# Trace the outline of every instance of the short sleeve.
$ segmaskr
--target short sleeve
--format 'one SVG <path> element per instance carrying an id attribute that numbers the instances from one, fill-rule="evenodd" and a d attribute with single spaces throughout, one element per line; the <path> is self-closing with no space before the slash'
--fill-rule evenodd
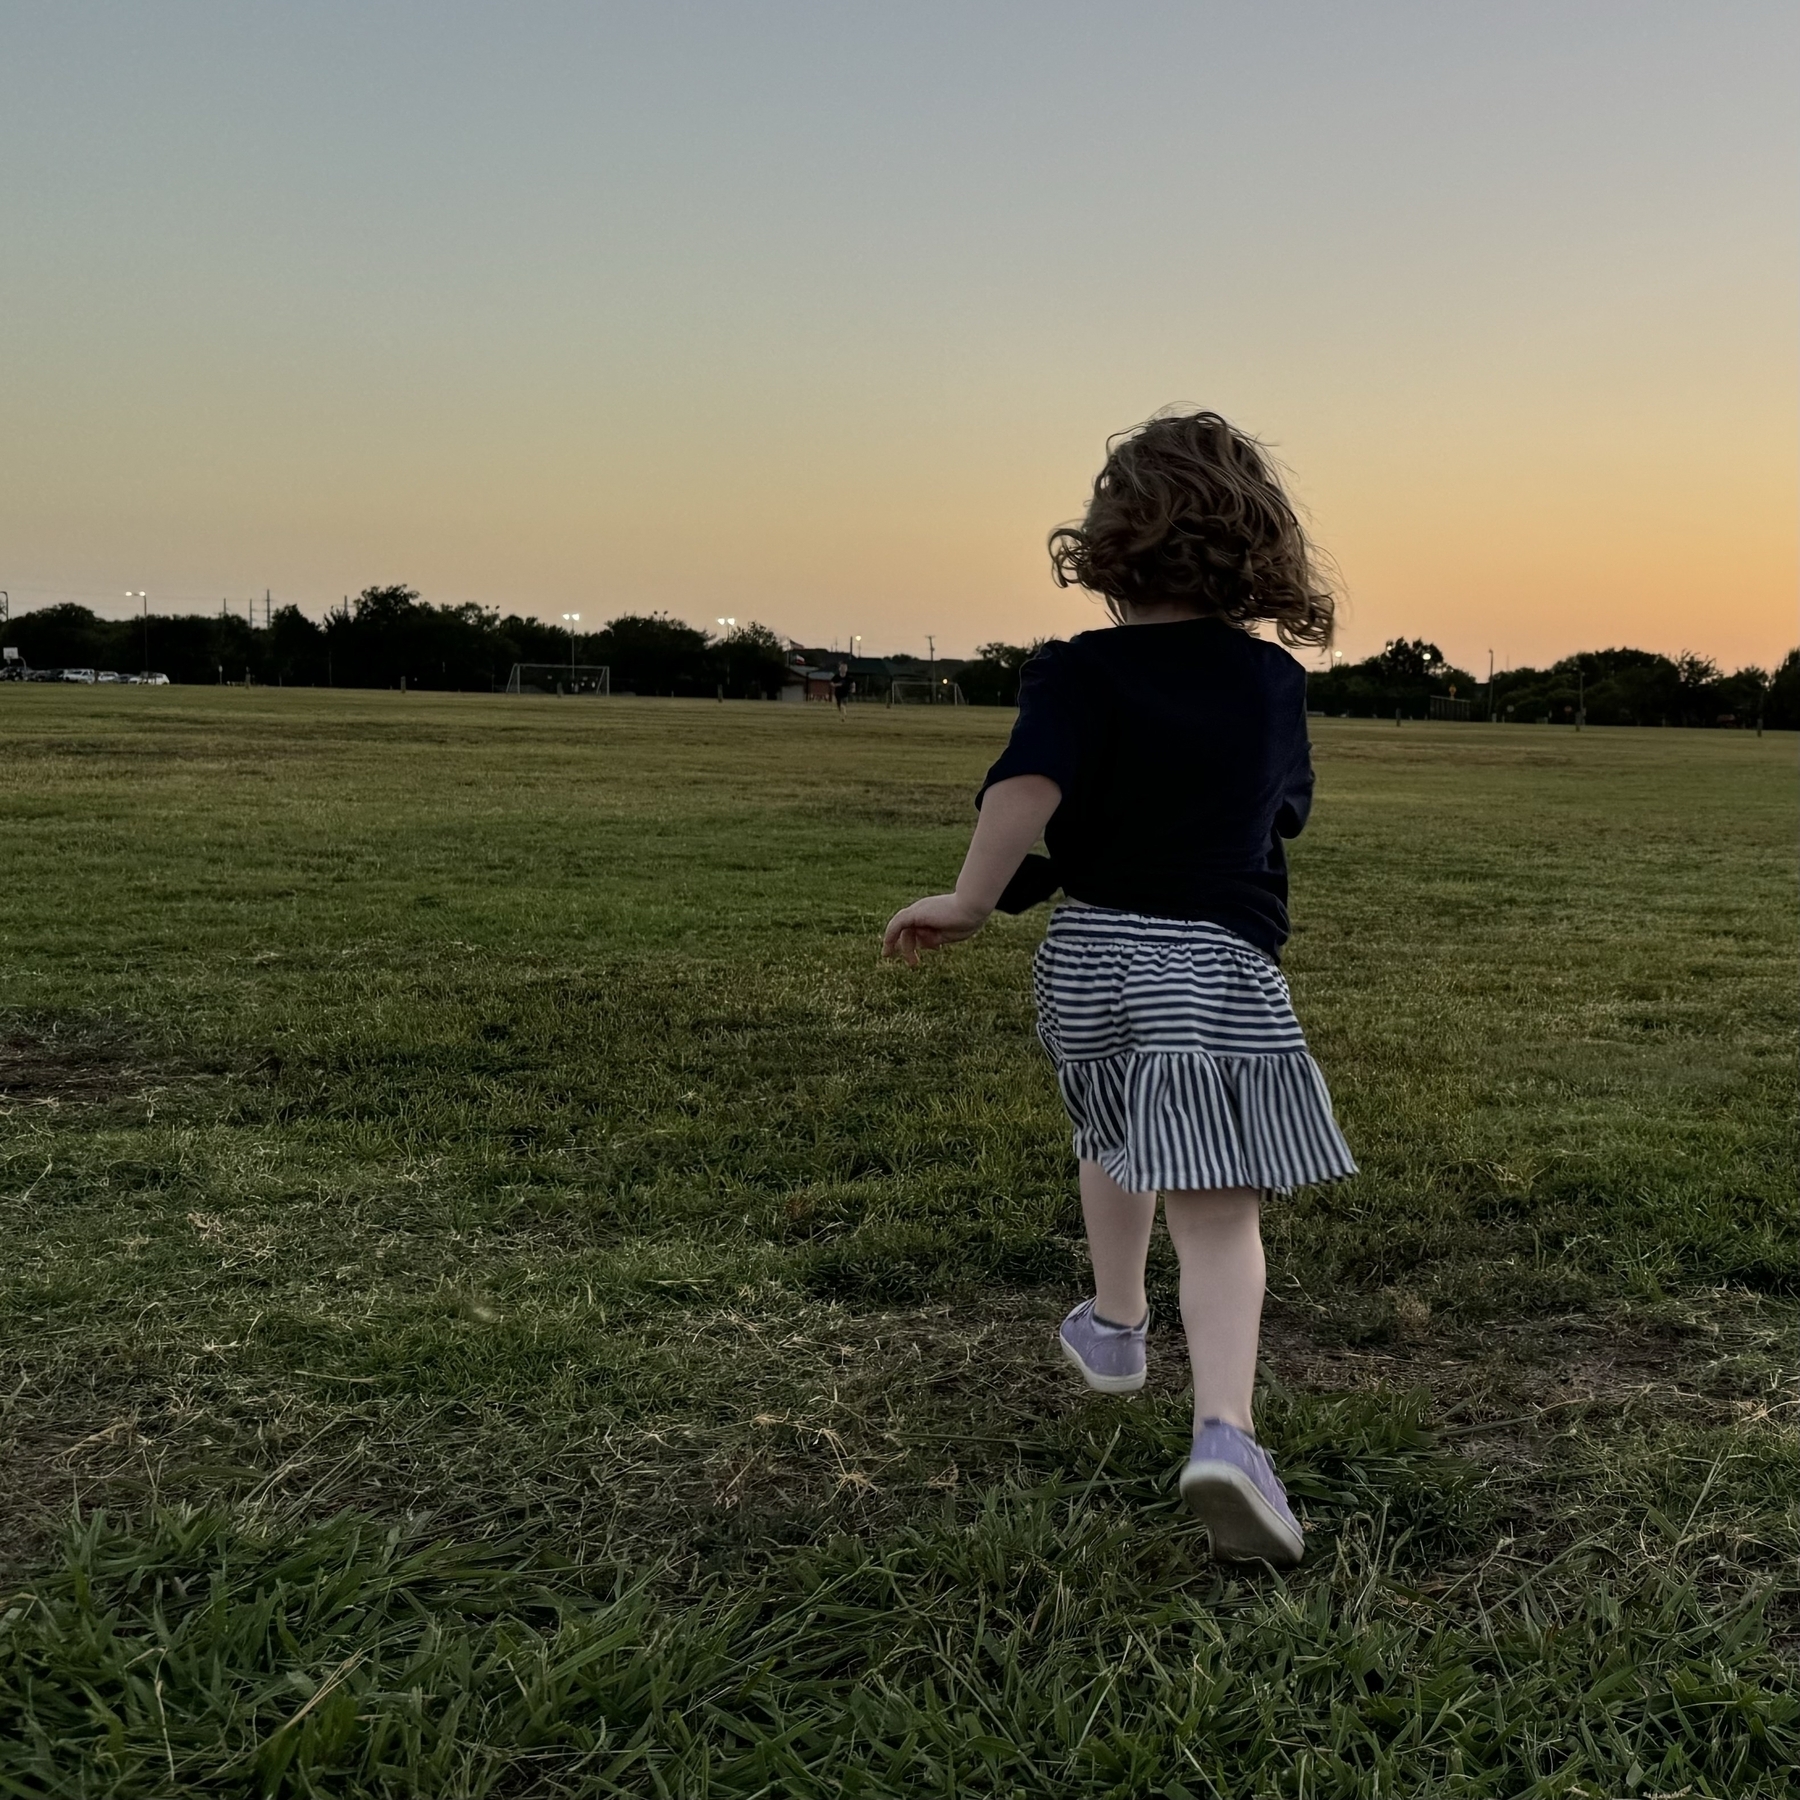
<path id="1" fill-rule="evenodd" d="M 1291 839 L 1300 835 L 1310 814 L 1315 781 L 1308 748 L 1302 744 L 1296 765 L 1291 769 L 1275 819 L 1275 832 L 1282 838 Z"/>
<path id="2" fill-rule="evenodd" d="M 1005 750 L 987 773 L 975 800 L 978 807 L 989 786 L 1015 777 L 1034 774 L 1050 778 L 1066 797 L 1074 787 L 1079 757 L 1079 705 L 1081 693 L 1072 645 L 1054 640 L 1041 648 L 1025 665 L 1021 673 L 1018 717 Z"/>
<path id="3" fill-rule="evenodd" d="M 1315 785 L 1306 721 L 1304 677 L 1302 677 L 1289 722 L 1289 747 L 1288 770 L 1275 820 L 1275 831 L 1280 838 L 1291 839 L 1301 834 L 1310 813 Z"/>

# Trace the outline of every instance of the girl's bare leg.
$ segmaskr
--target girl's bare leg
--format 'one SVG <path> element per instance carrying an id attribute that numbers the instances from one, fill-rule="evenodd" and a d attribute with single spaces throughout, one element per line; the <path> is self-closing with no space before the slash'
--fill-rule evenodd
<path id="1" fill-rule="evenodd" d="M 1096 1313 L 1104 1320 L 1118 1325 L 1137 1326 L 1146 1315 L 1145 1270 L 1157 1199 L 1153 1192 L 1136 1192 L 1123 1188 L 1096 1163 L 1084 1160 L 1079 1163 L 1080 1192 L 1095 1281 Z"/>
<path id="2" fill-rule="evenodd" d="M 1179 1258 L 1181 1310 L 1193 1374 L 1195 1423 L 1214 1418 L 1252 1431 L 1252 1397 L 1266 1275 L 1256 1189 L 1170 1191 L 1165 1197 L 1165 1218 Z"/>

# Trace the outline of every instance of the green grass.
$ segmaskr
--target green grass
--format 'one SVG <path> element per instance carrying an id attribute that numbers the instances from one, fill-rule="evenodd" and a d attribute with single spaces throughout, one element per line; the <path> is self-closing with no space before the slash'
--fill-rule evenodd
<path id="1" fill-rule="evenodd" d="M 1008 714 L 275 692 L 15 690 L 0 696 L 8 904 L 0 918 L 0 1794 L 1193 1796 L 1789 1796 L 1800 1751 L 1792 1355 L 1800 1282 L 1793 1139 L 1795 753 L 1776 735 L 1316 723 L 1321 803 L 1295 854 L 1294 992 L 1365 1173 L 1272 1211 L 1264 1421 L 1309 1530 L 1309 1561 L 1289 1579 L 1219 1570 L 1171 1494 L 1185 1426 L 1179 1335 L 1158 1330 L 1151 1392 L 1131 1405 L 1086 1397 L 1045 1349 L 1084 1268 L 1065 1126 L 1031 1027 L 1027 963 L 1043 917 L 1006 921 L 915 975 L 875 960 L 876 932 L 895 905 L 949 880 Z M 1167 1248 L 1152 1269 L 1159 1318 L 1175 1317 Z"/>

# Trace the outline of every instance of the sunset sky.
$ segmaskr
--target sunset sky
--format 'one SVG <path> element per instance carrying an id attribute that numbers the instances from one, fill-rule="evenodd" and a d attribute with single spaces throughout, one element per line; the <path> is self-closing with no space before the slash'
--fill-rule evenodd
<path id="1" fill-rule="evenodd" d="M 376 581 L 525 612 L 756 618 L 805 641 L 957 654 L 1098 623 L 1096 604 L 1051 585 L 1043 537 L 1082 506 L 1107 435 L 1170 402 L 1217 407 L 1275 446 L 1350 595 L 1340 649 L 1361 657 L 1395 634 L 1427 637 L 1481 672 L 1617 643 L 1772 664 L 1796 638 L 1794 95 L 1800 15 L 1786 0 L 1566 0 L 1080 5 L 1053 0 L 782 4 L 16 4 L 1 7 L 0 582 L 17 610 L 70 599 L 116 614 L 129 587 L 163 611 L 207 610 L 265 589 L 314 613 Z"/>

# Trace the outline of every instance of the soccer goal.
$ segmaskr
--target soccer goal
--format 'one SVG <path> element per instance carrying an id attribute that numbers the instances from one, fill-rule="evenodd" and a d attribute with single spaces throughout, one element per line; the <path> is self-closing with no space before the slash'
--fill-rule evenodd
<path id="1" fill-rule="evenodd" d="M 964 705 L 966 701 L 959 685 L 947 678 L 939 678 L 935 681 L 922 679 L 896 679 L 891 682 L 887 700 L 887 705 L 938 704 Z"/>
<path id="2" fill-rule="evenodd" d="M 1429 697 L 1429 715 L 1431 719 L 1470 720 L 1472 712 L 1472 701 L 1445 696 L 1434 695 Z"/>
<path id="3" fill-rule="evenodd" d="M 610 665 L 514 663 L 505 691 L 509 694 L 530 694 L 605 696 L 610 695 Z"/>

